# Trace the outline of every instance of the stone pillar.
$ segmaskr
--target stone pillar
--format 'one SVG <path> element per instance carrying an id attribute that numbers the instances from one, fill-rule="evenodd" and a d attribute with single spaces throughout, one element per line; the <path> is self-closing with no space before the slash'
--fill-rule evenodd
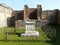
<path id="1" fill-rule="evenodd" d="M 37 19 L 40 20 L 41 18 L 42 13 L 42 9 L 41 5 L 37 5 Z"/>
<path id="2" fill-rule="evenodd" d="M 26 5 L 24 5 L 24 20 L 30 19 L 29 18 L 29 12 L 28 14 L 29 10 L 28 12 L 28 6 Z"/>

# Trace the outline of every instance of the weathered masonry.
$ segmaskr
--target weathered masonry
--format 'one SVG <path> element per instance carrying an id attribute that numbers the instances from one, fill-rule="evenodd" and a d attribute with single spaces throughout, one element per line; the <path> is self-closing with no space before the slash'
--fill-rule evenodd
<path id="1" fill-rule="evenodd" d="M 41 19 L 42 12 L 42 8 L 41 5 L 37 5 L 37 8 L 30 8 L 26 5 L 24 5 L 24 10 L 14 11 L 14 14 L 18 20 L 22 20 L 31 19 L 35 19 L 36 20 Z"/>
<path id="2" fill-rule="evenodd" d="M 56 9 L 52 10 L 46 10 L 42 11 L 42 6 L 41 5 L 37 5 L 37 8 L 30 8 L 26 5 L 24 5 L 24 10 L 14 11 L 14 15 L 16 16 L 17 20 L 21 20 L 21 21 L 29 19 L 40 20 L 41 19 L 42 20 L 46 20 L 50 22 L 48 23 L 56 24 L 60 25 L 60 10 Z"/>
<path id="3" fill-rule="evenodd" d="M 18 27 L 20 24 L 20 26 L 24 25 L 24 20 L 30 20 L 28 19 L 32 20 L 30 19 L 36 20 L 40 20 L 41 18 L 42 13 L 42 9 L 41 5 L 37 5 L 37 8 L 30 8 L 26 5 L 24 5 L 24 10 L 18 11 L 14 11 L 14 14 L 18 23 L 17 22 Z"/>
<path id="4" fill-rule="evenodd" d="M 24 7 L 24 20 L 29 19 L 39 19 L 37 20 L 41 19 L 42 12 L 42 8 L 41 5 L 37 5 L 37 8 L 29 8 L 26 4 Z"/>
<path id="5" fill-rule="evenodd" d="M 2 3 L 0 3 L 0 27 L 4 27 L 8 25 L 9 24 L 11 23 L 8 21 L 9 17 L 12 17 L 12 8 L 9 7 Z"/>

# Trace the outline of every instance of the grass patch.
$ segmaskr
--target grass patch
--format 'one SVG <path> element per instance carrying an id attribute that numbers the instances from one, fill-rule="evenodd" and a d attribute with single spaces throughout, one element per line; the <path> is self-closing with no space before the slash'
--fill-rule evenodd
<path id="1" fill-rule="evenodd" d="M 19 37 L 16 35 L 8 35 L 8 41 L 6 43 L 4 40 L 4 30 L 7 30 L 8 31 L 12 29 L 8 27 L 3 27 L 5 28 L 0 28 L 0 45 L 52 45 L 52 42 L 51 41 L 41 29 L 40 27 L 36 27 L 36 30 L 39 31 L 40 35 L 37 39 L 36 41 L 36 38 L 33 38 L 33 39 L 30 37 Z M 20 33 L 25 31 L 25 28 L 23 27 L 20 28 L 16 31 Z M 13 29 L 12 27 L 13 31 L 15 30 Z"/>

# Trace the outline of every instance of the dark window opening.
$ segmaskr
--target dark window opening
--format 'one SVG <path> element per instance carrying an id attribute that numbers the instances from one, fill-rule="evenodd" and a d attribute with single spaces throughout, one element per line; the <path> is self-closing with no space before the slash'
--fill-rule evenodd
<path id="1" fill-rule="evenodd" d="M 29 14 L 29 19 L 37 19 L 37 10 L 34 11 Z"/>

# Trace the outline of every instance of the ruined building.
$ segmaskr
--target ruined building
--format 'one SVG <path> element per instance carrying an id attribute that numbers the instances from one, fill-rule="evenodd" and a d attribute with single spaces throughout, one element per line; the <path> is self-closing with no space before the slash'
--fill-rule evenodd
<path id="1" fill-rule="evenodd" d="M 30 8 L 26 5 L 24 5 L 24 10 L 16 11 L 14 11 L 14 15 L 18 21 L 19 20 L 20 20 L 20 24 L 19 22 L 18 25 L 21 24 L 22 25 L 23 24 L 23 20 L 33 19 L 36 20 L 45 20 L 50 21 L 48 22 L 52 24 L 56 24 L 60 25 L 60 10 L 57 9 L 53 10 L 46 10 L 42 11 L 42 6 L 41 5 L 37 5 L 37 8 Z"/>
<path id="2" fill-rule="evenodd" d="M 22 20 L 32 20 L 30 19 L 36 20 L 40 20 L 41 19 L 42 9 L 41 5 L 37 5 L 37 8 L 30 8 L 26 5 L 24 5 L 24 10 L 18 11 L 14 11 L 14 14 L 16 18 L 17 21 L 18 19 L 18 25 L 21 25 L 19 26 L 24 25 L 24 21 Z"/>
<path id="3" fill-rule="evenodd" d="M 30 8 L 26 5 L 24 5 L 24 10 L 18 10 L 20 11 L 14 10 L 8 6 L 4 5 L 6 4 L 0 3 L 0 27 L 3 27 L 8 25 L 9 26 L 13 25 L 14 27 L 15 25 L 15 21 L 17 20 L 18 21 L 18 25 L 22 26 L 23 24 L 24 26 L 24 20 L 30 20 L 28 19 L 32 20 L 30 19 L 37 20 L 46 20 L 50 22 L 48 23 L 56 24 L 60 25 L 60 10 L 57 9 L 53 10 L 46 10 L 42 11 L 42 6 L 41 5 L 37 5 L 37 8 Z"/>
<path id="4" fill-rule="evenodd" d="M 41 18 L 42 10 L 42 9 L 41 5 L 38 5 L 37 8 L 29 8 L 26 4 L 24 7 L 24 10 L 18 11 L 14 11 L 14 15 L 21 20 L 30 19 L 35 19 L 36 20 Z"/>

